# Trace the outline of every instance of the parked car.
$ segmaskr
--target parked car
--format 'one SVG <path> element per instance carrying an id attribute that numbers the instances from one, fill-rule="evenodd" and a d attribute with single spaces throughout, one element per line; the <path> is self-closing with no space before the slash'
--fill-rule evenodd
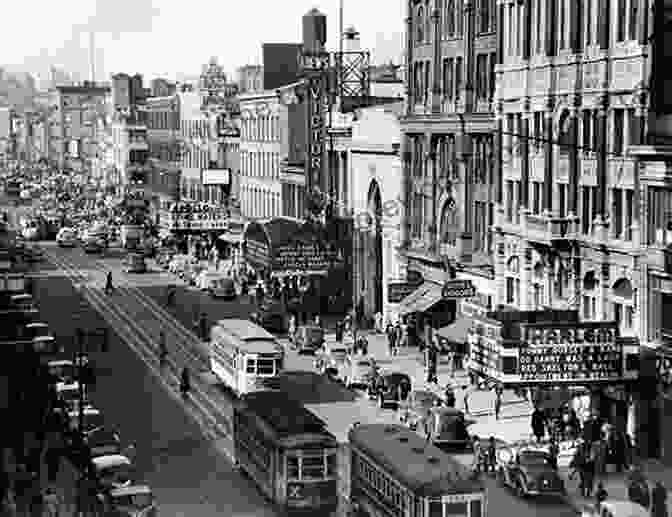
<path id="1" fill-rule="evenodd" d="M 433 444 L 447 452 L 469 450 L 472 446 L 470 436 L 468 431 L 468 427 L 474 421 L 467 421 L 463 411 L 453 408 L 438 405 L 430 409 L 423 424 L 427 426 L 431 431 Z"/>
<path id="2" fill-rule="evenodd" d="M 123 260 L 125 273 L 140 274 L 147 272 L 147 266 L 145 258 L 142 254 L 136 253 L 129 253 Z"/>
<path id="3" fill-rule="evenodd" d="M 370 399 L 378 400 L 379 406 L 382 408 L 390 404 L 397 406 L 401 402 L 406 399 L 411 390 L 411 379 L 407 374 L 399 372 L 382 373 L 374 378 L 368 385 L 368 395 Z"/>
<path id="4" fill-rule="evenodd" d="M 216 281 L 224 276 L 223 274 L 217 271 L 211 270 L 202 270 L 198 275 L 195 282 L 196 287 L 203 291 L 209 291 Z"/>
<path id="5" fill-rule="evenodd" d="M 347 388 L 354 387 L 366 388 L 370 384 L 377 374 L 377 367 L 374 359 L 372 358 L 353 356 L 349 356 L 345 359 L 343 374 L 343 380 Z"/>
<path id="6" fill-rule="evenodd" d="M 157 517 L 158 510 L 155 498 L 150 487 L 146 485 L 131 485 L 126 487 L 112 490 L 106 493 L 98 494 L 98 499 L 99 511 L 95 513 L 99 515 L 121 517 Z"/>
<path id="7" fill-rule="evenodd" d="M 74 412 L 78 409 L 80 401 L 80 396 L 83 398 L 84 407 L 87 407 L 89 403 L 87 390 L 85 385 L 82 388 L 82 394 L 80 395 L 80 387 L 79 382 L 75 381 L 69 382 L 58 382 L 56 385 L 56 394 L 58 399 L 62 404 L 62 405 L 68 413 Z"/>
<path id="8" fill-rule="evenodd" d="M 521 497 L 536 495 L 557 495 L 561 496 L 565 494 L 565 486 L 549 453 L 545 450 L 530 446 L 518 448 L 514 447 L 499 449 L 497 459 L 498 463 L 497 472 L 497 477 L 500 484 L 511 488 Z"/>
<path id="9" fill-rule="evenodd" d="M 93 458 L 108 455 L 118 455 L 122 453 L 121 441 L 117 432 L 110 428 L 106 427 L 101 427 L 94 430 L 84 437 L 84 446 L 87 448 L 89 457 Z"/>
<path id="10" fill-rule="evenodd" d="M 285 333 L 287 328 L 286 313 L 280 303 L 266 301 L 260 306 L 258 310 L 251 313 L 249 319 L 270 332 Z"/>
<path id="11" fill-rule="evenodd" d="M 211 286 L 209 290 L 212 297 L 217 298 L 222 298 L 231 300 L 237 298 L 237 291 L 235 283 L 233 279 L 229 277 L 224 276 L 215 280 Z"/>
<path id="12" fill-rule="evenodd" d="M 134 470 L 131 462 L 126 456 L 119 454 L 113 454 L 96 457 L 92 459 L 93 470 L 99 491 L 105 493 L 113 490 L 127 487 L 131 485 L 133 480 Z"/>
<path id="13" fill-rule="evenodd" d="M 84 240 L 83 249 L 85 253 L 102 253 L 105 247 L 103 242 L 98 238 L 88 238 Z"/>
<path id="14" fill-rule="evenodd" d="M 293 341 L 293 348 L 298 351 L 299 354 L 315 354 L 317 350 L 321 349 L 324 343 L 324 339 L 325 333 L 322 327 L 315 325 L 300 325 L 297 329 Z"/>
<path id="15" fill-rule="evenodd" d="M 47 368 L 50 375 L 60 383 L 69 384 L 75 381 L 77 373 L 74 363 L 70 360 L 54 360 L 47 363 Z"/>
<path id="16" fill-rule="evenodd" d="M 179 274 L 183 269 L 185 265 L 189 259 L 186 255 L 174 255 L 168 265 L 168 269 L 171 273 L 179 275 Z"/>
<path id="17" fill-rule="evenodd" d="M 399 404 L 399 417 L 401 421 L 407 425 L 410 429 L 415 430 L 422 426 L 429 413 L 432 408 L 442 404 L 442 398 L 432 392 L 427 390 L 412 390 L 406 399 Z"/>

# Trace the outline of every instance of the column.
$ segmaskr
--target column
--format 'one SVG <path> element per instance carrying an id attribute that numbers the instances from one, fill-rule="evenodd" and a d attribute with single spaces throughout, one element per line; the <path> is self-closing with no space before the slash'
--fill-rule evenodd
<path id="1" fill-rule="evenodd" d="M 406 83 L 405 87 L 407 95 L 406 113 L 408 114 L 412 113 L 415 102 L 416 92 L 414 91 L 413 76 L 414 62 L 413 58 L 414 38 L 413 9 L 413 0 L 407 0 L 406 5 L 407 12 L 406 13 Z"/>
<path id="2" fill-rule="evenodd" d="M 609 48 L 611 23 L 610 25 L 610 18 L 611 4 L 610 0 L 598 0 L 598 42 L 601 49 L 605 50 Z"/>
<path id="3" fill-rule="evenodd" d="M 638 14 L 637 25 L 637 31 L 638 43 L 641 45 L 647 45 L 649 42 L 649 34 L 650 30 L 649 23 L 649 11 L 653 11 L 649 8 L 649 4 L 648 0 L 632 0 L 639 2 L 637 14 Z"/>
<path id="4" fill-rule="evenodd" d="M 556 15 L 557 11 L 557 0 L 546 0 L 545 39 L 545 48 L 546 56 L 551 57 L 557 55 L 557 33 L 556 29 L 557 17 Z"/>
<path id="5" fill-rule="evenodd" d="M 528 208 L 530 175 L 530 164 L 529 141 L 529 113 L 526 112 L 522 114 L 522 124 L 520 129 L 521 137 L 520 135 L 521 143 L 520 147 L 521 157 L 521 176 L 519 202 L 520 208 Z"/>
<path id="6" fill-rule="evenodd" d="M 572 106 L 569 117 L 569 141 L 570 145 L 568 158 L 569 160 L 568 205 L 567 216 L 578 216 L 578 188 L 580 175 L 579 164 L 578 139 L 578 114 L 576 108 Z"/>
<path id="7" fill-rule="evenodd" d="M 497 64 L 503 64 L 504 60 L 504 40 L 505 36 L 504 23 L 504 11 L 505 7 L 503 3 L 502 3 L 497 6 Z"/>
<path id="8" fill-rule="evenodd" d="M 433 45 L 433 72 L 432 95 L 431 109 L 433 114 L 441 112 L 441 44 L 442 40 L 441 35 L 441 18 L 442 0 L 435 0 L 435 5 L 432 14 L 432 18 L 434 34 Z"/>
<path id="9" fill-rule="evenodd" d="M 499 210 L 503 210 L 504 206 L 504 193 L 503 164 L 503 130 L 504 132 L 502 114 L 499 112 L 496 116 L 496 128 L 494 138 L 494 175 L 496 179 L 496 202 L 499 206 Z"/>
<path id="10" fill-rule="evenodd" d="M 584 27 L 581 19 L 583 6 L 581 2 L 569 1 L 569 46 L 574 54 L 578 53 L 582 50 L 583 44 L 583 40 L 582 36 Z"/>
<path id="11" fill-rule="evenodd" d="M 544 158 L 544 175 L 543 198 L 543 209 L 548 215 L 552 215 L 553 205 L 553 191 L 554 193 L 553 177 L 554 151 L 552 142 L 554 137 L 553 132 L 553 112 L 549 108 L 544 114 L 544 135 L 545 141 L 544 145 L 545 149 Z"/>
<path id="12" fill-rule="evenodd" d="M 520 310 L 529 310 L 532 298 L 530 293 L 532 276 L 532 250 L 525 241 L 521 241 L 519 260 L 520 274 L 520 301 L 519 299 Z"/>
<path id="13" fill-rule="evenodd" d="M 461 155 L 459 165 L 462 170 L 460 176 L 463 180 L 463 184 L 464 190 L 463 194 L 464 204 L 463 215 L 464 221 L 459 245 L 460 260 L 463 262 L 470 262 L 473 248 L 472 238 L 473 214 L 474 206 L 473 208 L 472 188 L 473 184 L 472 171 L 472 140 L 470 135 L 466 133 L 466 128 L 463 127 L 460 137 L 460 151 Z"/>
<path id="14" fill-rule="evenodd" d="M 410 241 L 410 188 L 411 148 L 411 144 L 410 137 L 406 134 L 402 132 L 400 143 L 400 151 L 402 166 L 402 174 L 399 198 L 402 202 L 400 218 L 400 246 L 407 247 Z"/>
<path id="15" fill-rule="evenodd" d="M 435 204 L 435 200 L 433 196 L 433 190 L 435 182 L 434 176 L 436 157 L 434 150 L 434 135 L 428 132 L 425 136 L 425 156 L 423 156 L 424 163 L 423 180 L 423 202 L 424 206 L 423 237 L 424 244 L 429 251 L 432 247 L 433 237 L 433 226 L 435 223 L 433 216 L 433 208 Z"/>
<path id="16" fill-rule="evenodd" d="M 596 318 L 599 321 L 604 321 L 610 319 L 608 300 L 607 301 L 610 286 L 609 285 L 609 266 L 608 259 L 602 255 L 602 261 L 599 279 L 598 291 L 596 307 L 597 311 Z"/>
<path id="17" fill-rule="evenodd" d="M 431 151 L 432 155 L 431 168 L 432 179 L 431 180 L 431 223 L 430 225 L 431 229 L 429 237 L 430 239 L 430 251 L 435 253 L 438 249 L 438 228 L 439 224 L 438 217 L 438 203 L 439 199 L 438 186 L 439 169 L 440 163 L 439 156 L 440 146 L 440 137 L 434 136 L 433 140 L 431 143 L 432 146 Z"/>
<path id="18" fill-rule="evenodd" d="M 607 178 L 608 172 L 607 149 L 607 116 L 606 99 L 603 99 L 597 113 L 596 128 L 597 137 L 596 168 L 598 195 L 597 218 L 595 224 L 601 226 L 595 230 L 600 234 L 604 233 L 607 216 Z M 601 237 L 606 237 L 606 235 L 601 235 Z"/>

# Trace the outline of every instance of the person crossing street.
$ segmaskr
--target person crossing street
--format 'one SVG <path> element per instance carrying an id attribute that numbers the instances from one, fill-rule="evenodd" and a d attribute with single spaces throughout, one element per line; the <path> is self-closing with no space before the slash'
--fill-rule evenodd
<path id="1" fill-rule="evenodd" d="M 164 369 L 167 363 L 168 352 L 165 333 L 162 329 L 159 335 L 158 347 L 159 363 L 161 369 Z"/>
<path id="2" fill-rule="evenodd" d="M 106 278 L 106 282 L 105 287 L 104 289 L 106 294 L 111 294 L 114 290 L 112 272 L 108 271 Z"/>

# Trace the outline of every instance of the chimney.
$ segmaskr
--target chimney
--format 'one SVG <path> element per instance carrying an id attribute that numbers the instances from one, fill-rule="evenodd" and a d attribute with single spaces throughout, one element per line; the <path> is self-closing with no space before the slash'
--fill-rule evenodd
<path id="1" fill-rule="evenodd" d="M 349 26 L 345 31 L 343 35 L 344 43 L 344 52 L 357 52 L 361 51 L 361 44 L 359 36 L 359 32 L 357 32 L 353 26 Z"/>

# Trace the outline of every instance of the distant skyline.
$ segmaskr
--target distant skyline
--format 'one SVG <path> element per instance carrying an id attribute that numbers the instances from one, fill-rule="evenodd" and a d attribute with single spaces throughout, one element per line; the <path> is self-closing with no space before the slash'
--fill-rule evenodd
<path id="1" fill-rule="evenodd" d="M 82 79 L 88 79 L 90 75 L 89 30 L 96 32 L 96 80 L 105 80 L 116 72 L 141 73 L 149 80 L 155 77 L 180 78 L 198 75 L 202 65 L 215 56 L 231 77 L 238 67 L 247 64 L 262 64 L 261 47 L 264 42 L 302 42 L 301 17 L 314 6 L 327 15 L 328 37 L 327 46 L 334 51 L 338 46 L 339 0 L 293 0 L 284 3 L 273 0 L 246 0 L 242 2 L 213 2 L 209 0 L 192 0 L 188 2 L 161 0 L 68 0 L 60 2 L 38 0 L 31 2 L 13 2 L 0 35 L 0 45 L 3 49 L 0 66 L 44 76 L 51 66 L 59 67 Z M 399 64 L 403 46 L 403 25 L 404 9 L 402 0 L 372 0 L 366 1 L 344 0 L 344 26 L 353 25 L 360 32 L 362 48 L 370 49 L 374 63 L 393 61 Z"/>

